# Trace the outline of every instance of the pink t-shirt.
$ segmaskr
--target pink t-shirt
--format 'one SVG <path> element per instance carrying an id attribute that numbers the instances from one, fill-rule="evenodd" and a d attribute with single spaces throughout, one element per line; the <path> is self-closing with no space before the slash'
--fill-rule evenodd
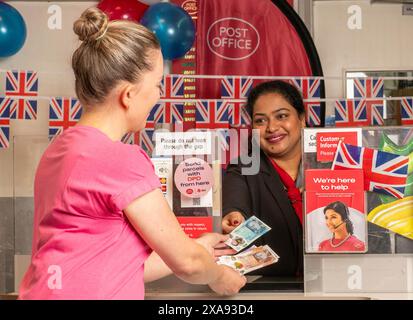
<path id="1" fill-rule="evenodd" d="M 144 262 L 152 251 L 131 225 L 122 211 L 136 198 L 160 186 L 151 161 L 142 149 L 136 145 L 128 145 L 110 140 L 105 134 L 95 128 L 79 125 L 65 131 L 47 149 L 41 159 L 36 173 L 34 191 L 35 213 L 31 264 L 22 281 L 19 292 L 19 299 L 144 299 L 144 285 L 143 280 Z"/>
<path id="2" fill-rule="evenodd" d="M 331 244 L 331 239 L 325 240 L 320 243 L 319 247 L 319 251 L 350 251 L 348 252 L 361 251 L 361 252 L 365 251 L 365 246 L 364 242 L 363 242 L 355 237 L 356 236 L 351 235 L 349 238 L 340 245 L 338 244 L 342 241 L 334 239 L 333 242 L 334 247 Z"/>

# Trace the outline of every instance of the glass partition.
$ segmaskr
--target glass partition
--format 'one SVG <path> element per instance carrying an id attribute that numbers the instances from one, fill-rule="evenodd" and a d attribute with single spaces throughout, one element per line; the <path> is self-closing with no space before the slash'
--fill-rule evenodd
<path id="1" fill-rule="evenodd" d="M 342 293 L 413 293 L 413 127 L 398 127 L 389 127 L 304 129 L 303 156 L 303 172 L 306 178 L 304 194 L 305 202 L 305 237 L 304 270 L 305 292 L 309 294 Z M 336 202 L 344 203 L 347 207 L 347 211 L 337 209 Z M 331 213 L 335 213 L 337 219 L 335 223 L 329 221 Z M 353 239 L 352 246 L 346 244 L 345 233 L 349 239 Z M 351 233 L 347 225 L 352 224 Z"/>

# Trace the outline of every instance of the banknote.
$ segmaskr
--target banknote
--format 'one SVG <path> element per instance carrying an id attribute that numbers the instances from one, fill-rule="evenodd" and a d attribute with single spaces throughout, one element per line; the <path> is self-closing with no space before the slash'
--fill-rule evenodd
<path id="1" fill-rule="evenodd" d="M 255 216 L 252 216 L 232 231 L 229 235 L 229 239 L 225 243 L 232 248 L 238 252 L 247 247 L 254 241 L 270 230 L 271 228 Z"/>
<path id="2" fill-rule="evenodd" d="M 267 245 L 263 246 L 257 247 L 248 250 L 244 252 L 231 256 L 221 256 L 216 263 L 228 266 L 239 272 L 243 275 L 255 270 L 265 267 L 274 263 L 278 262 L 279 256 Z"/>

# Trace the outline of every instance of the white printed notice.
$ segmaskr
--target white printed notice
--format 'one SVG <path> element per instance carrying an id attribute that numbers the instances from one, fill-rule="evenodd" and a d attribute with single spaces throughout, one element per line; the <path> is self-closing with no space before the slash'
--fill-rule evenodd
<path id="1" fill-rule="evenodd" d="M 187 132 L 157 132 L 155 138 L 156 143 L 155 146 L 155 154 L 158 156 L 185 155 L 204 155 L 211 154 L 212 135 L 211 132 L 193 132 L 189 131 Z"/>
<path id="2" fill-rule="evenodd" d="M 193 208 L 208 207 L 212 207 L 213 205 L 213 194 L 212 189 L 211 189 L 203 196 L 195 198 L 191 198 L 181 194 L 181 207 L 184 208 Z"/>
<path id="3" fill-rule="evenodd" d="M 361 146 L 362 138 L 362 133 L 361 128 L 324 128 L 326 129 L 318 128 L 312 129 L 304 129 L 303 144 L 304 153 L 316 153 L 323 154 L 326 150 L 319 147 L 326 147 L 322 144 L 323 140 L 319 138 L 323 135 L 325 142 L 329 142 L 327 140 L 328 136 L 331 136 L 330 142 L 335 143 L 335 146 L 329 146 L 331 150 L 331 148 L 336 148 L 339 140 L 343 140 L 344 141 L 349 138 L 349 134 L 353 138 L 352 142 L 356 145 Z M 327 161 L 325 159 L 318 161 Z M 331 153 L 333 151 L 327 150 Z"/>
<path id="4" fill-rule="evenodd" d="M 198 207 L 213 207 L 213 192 L 212 188 L 214 183 L 214 179 L 212 169 L 209 164 L 202 159 L 196 158 L 191 158 L 185 160 L 180 163 L 175 172 L 174 178 L 176 187 L 181 193 L 181 208 Z"/>
<path id="5" fill-rule="evenodd" d="M 172 195 L 173 187 L 173 165 L 172 158 L 150 158 L 154 166 L 155 172 L 159 179 L 161 186 L 161 190 L 165 197 L 170 207 L 173 208 L 173 193 Z"/>

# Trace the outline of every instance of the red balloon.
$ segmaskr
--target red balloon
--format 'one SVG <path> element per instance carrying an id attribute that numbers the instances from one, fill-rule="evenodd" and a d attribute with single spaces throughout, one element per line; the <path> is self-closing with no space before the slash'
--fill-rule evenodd
<path id="1" fill-rule="evenodd" d="M 110 20 L 130 20 L 136 22 L 140 20 L 144 13 L 149 7 L 148 5 L 142 3 L 137 0 L 102 0 L 97 7 L 101 10 L 107 14 Z"/>

